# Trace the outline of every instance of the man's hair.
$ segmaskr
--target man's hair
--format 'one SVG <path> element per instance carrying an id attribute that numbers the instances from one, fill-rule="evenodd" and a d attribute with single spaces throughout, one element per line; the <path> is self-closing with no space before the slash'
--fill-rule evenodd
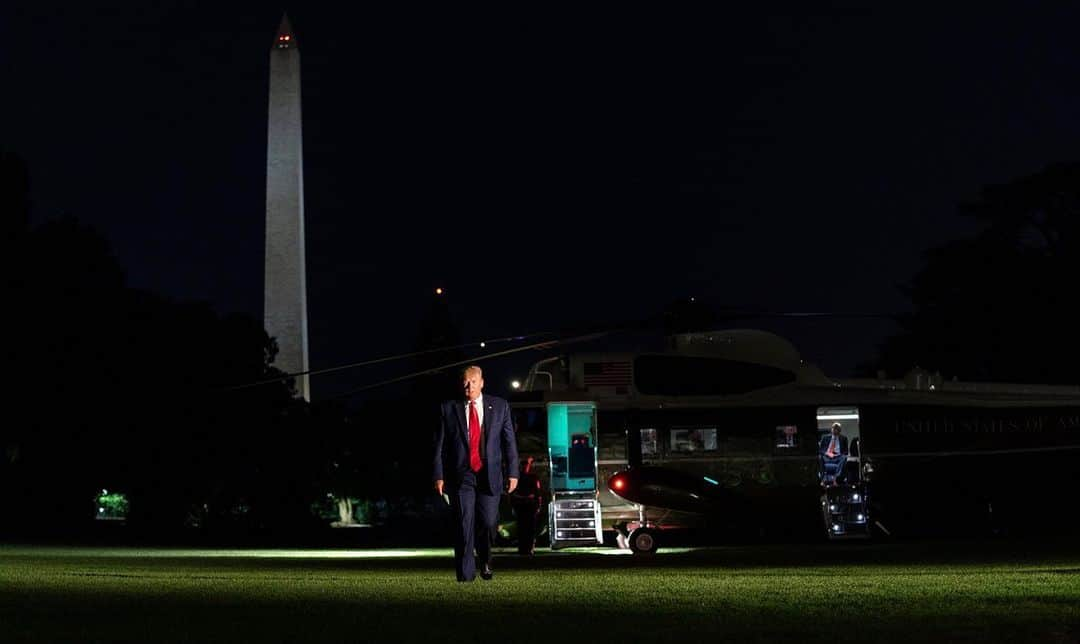
<path id="1" fill-rule="evenodd" d="M 834 422 L 831 427 L 831 429 L 842 429 L 842 427 L 840 423 L 838 422 Z"/>
<path id="2" fill-rule="evenodd" d="M 467 376 L 470 371 L 475 370 L 479 373 L 481 378 L 483 377 L 483 373 L 481 367 L 477 365 L 471 365 L 466 367 L 462 370 L 461 374 L 463 378 Z"/>

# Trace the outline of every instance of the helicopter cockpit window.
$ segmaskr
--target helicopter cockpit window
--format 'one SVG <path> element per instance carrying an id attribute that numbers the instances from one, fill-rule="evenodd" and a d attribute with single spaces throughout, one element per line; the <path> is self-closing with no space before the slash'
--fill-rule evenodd
<path id="1" fill-rule="evenodd" d="M 691 453 L 717 450 L 717 428 L 676 428 L 671 430 L 670 437 L 670 449 L 672 453 Z"/>
<path id="2" fill-rule="evenodd" d="M 776 439 L 775 446 L 782 449 L 787 448 L 796 448 L 798 445 L 798 428 L 794 425 L 776 426 Z"/>
<path id="3" fill-rule="evenodd" d="M 640 428 L 641 448 L 641 453 L 643 456 L 656 455 L 659 453 L 659 442 L 658 433 L 655 428 Z"/>

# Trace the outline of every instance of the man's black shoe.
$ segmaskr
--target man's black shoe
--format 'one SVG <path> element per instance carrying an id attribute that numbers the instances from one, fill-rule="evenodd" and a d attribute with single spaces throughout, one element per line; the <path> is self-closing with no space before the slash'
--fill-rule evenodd
<path id="1" fill-rule="evenodd" d="M 493 571 L 490 564 L 484 564 L 480 572 L 480 575 L 483 580 L 491 580 L 493 577 Z"/>

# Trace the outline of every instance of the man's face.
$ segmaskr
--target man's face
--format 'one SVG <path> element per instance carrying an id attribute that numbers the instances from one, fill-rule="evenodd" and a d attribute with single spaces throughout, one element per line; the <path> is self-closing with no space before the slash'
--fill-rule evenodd
<path id="1" fill-rule="evenodd" d="M 841 430 L 840 426 L 837 425 L 832 427 L 831 431 L 833 436 L 838 436 L 841 434 Z"/>
<path id="2" fill-rule="evenodd" d="M 480 396 L 483 386 L 483 379 L 480 371 L 476 369 L 470 369 L 463 376 L 463 390 L 468 400 L 475 400 Z"/>

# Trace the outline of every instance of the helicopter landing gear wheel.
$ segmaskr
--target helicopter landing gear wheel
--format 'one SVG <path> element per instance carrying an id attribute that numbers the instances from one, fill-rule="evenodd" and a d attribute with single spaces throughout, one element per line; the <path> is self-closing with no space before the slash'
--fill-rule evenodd
<path id="1" fill-rule="evenodd" d="M 655 530 L 643 527 L 635 530 L 628 535 L 628 540 L 630 548 L 635 555 L 651 555 L 656 553 L 659 543 L 658 536 Z"/>

